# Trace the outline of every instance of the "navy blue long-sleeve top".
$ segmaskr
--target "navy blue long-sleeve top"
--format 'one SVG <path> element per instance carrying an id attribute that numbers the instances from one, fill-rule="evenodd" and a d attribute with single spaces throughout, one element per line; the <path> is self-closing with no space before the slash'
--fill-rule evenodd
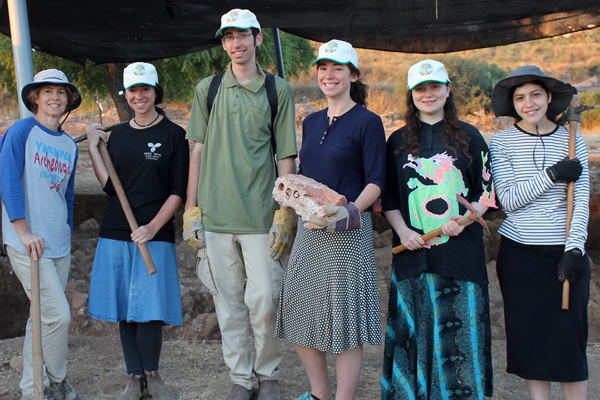
<path id="1" fill-rule="evenodd" d="M 385 155 L 386 149 L 385 134 L 381 117 L 359 105 L 356 105 L 342 116 L 335 117 L 330 126 L 327 114 L 328 109 L 321 110 L 306 117 L 303 123 L 303 135 L 302 146 L 299 154 L 300 158 L 299 173 L 324 184 L 346 197 L 349 203 L 355 201 L 366 186 L 371 183 L 377 185 L 383 192 L 385 181 Z"/>

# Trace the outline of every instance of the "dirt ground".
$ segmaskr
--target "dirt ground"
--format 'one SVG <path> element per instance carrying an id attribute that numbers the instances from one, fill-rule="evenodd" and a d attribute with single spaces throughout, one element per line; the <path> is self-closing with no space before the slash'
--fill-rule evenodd
<path id="1" fill-rule="evenodd" d="M 191 400 L 226 399 L 230 389 L 230 383 L 227 369 L 222 362 L 221 347 L 218 343 L 194 343 L 182 341 L 170 341 L 164 343 L 161 370 L 163 378 L 175 392 L 179 400 Z M 114 335 L 105 337 L 71 337 L 69 341 L 68 376 L 78 391 L 82 400 L 103 400 L 116 398 L 126 383 L 126 377 L 116 330 Z M 0 341 L 0 400 L 18 400 L 17 390 L 21 374 L 20 368 L 11 368 L 11 363 L 19 363 L 23 338 L 17 338 Z M 494 399 L 508 400 L 527 399 L 527 393 L 524 385 L 520 379 L 505 373 L 504 342 L 497 341 L 493 343 L 494 365 Z M 295 399 L 310 388 L 304 371 L 291 345 L 284 343 L 284 357 L 280 379 L 284 400 Z M 379 398 L 379 384 L 382 360 L 382 347 L 367 345 L 365 349 L 365 356 L 358 390 L 356 396 L 356 400 L 370 400 Z M 600 344 L 590 344 L 587 349 L 590 368 L 589 400 L 600 400 Z M 553 383 L 553 399 L 561 399 L 560 387 Z M 330 376 L 334 376 L 334 358 L 329 358 Z"/>

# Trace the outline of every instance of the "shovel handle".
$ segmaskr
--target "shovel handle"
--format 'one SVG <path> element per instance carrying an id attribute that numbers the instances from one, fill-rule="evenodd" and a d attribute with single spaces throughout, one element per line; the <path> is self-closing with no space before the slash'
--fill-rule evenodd
<path id="1" fill-rule="evenodd" d="M 442 227 L 436 229 L 425 234 L 421 235 L 421 238 L 426 241 L 442 234 Z M 472 220 L 469 215 L 466 215 L 457 220 L 457 223 L 462 226 L 466 224 Z M 400 245 L 393 248 L 392 251 L 393 254 L 397 254 L 406 250 L 407 249 L 404 245 Z"/>
<path id="2" fill-rule="evenodd" d="M 44 396 L 43 369 L 43 356 L 42 343 L 41 320 L 40 288 L 39 271 L 39 262 L 31 257 L 31 312 L 32 346 L 33 375 L 34 387 L 34 400 L 43 400 Z"/>
<path id="3" fill-rule="evenodd" d="M 132 210 L 113 163 L 107 149 L 106 144 L 103 140 L 99 140 L 99 149 L 104 163 L 107 169 L 108 174 L 111 180 L 132 232 L 136 230 L 139 227 Z M 138 247 L 144 261 L 149 274 L 152 275 L 156 274 L 156 268 L 146 243 L 140 243 Z"/>

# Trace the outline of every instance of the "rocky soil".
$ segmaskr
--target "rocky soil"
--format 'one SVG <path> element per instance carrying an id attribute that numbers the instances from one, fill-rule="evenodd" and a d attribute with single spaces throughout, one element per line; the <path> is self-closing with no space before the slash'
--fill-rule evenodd
<path id="1" fill-rule="evenodd" d="M 80 391 L 83 399 L 95 400 L 115 398 L 125 382 L 123 363 L 117 338 L 116 324 L 97 321 L 87 316 L 87 301 L 91 267 L 97 241 L 98 230 L 106 200 L 93 174 L 84 143 L 80 148 L 80 158 L 76 183 L 75 230 L 72 239 L 72 267 L 67 289 L 72 315 L 69 361 L 69 375 Z M 211 297 L 198 280 L 195 270 L 195 254 L 186 244 L 179 242 L 177 246 L 184 318 L 183 326 L 166 327 L 162 366 L 163 374 L 177 392 L 180 399 L 202 399 L 225 398 L 229 390 L 228 374 L 223 364 L 218 343 L 220 337 Z M 4 311 L 0 315 L 0 338 L 18 337 L 0 341 L 0 400 L 18 400 L 16 393 L 22 362 L 20 351 L 25 320 L 29 310 L 29 304 L 20 284 L 12 272 L 7 257 L 0 257 L 0 305 Z M 488 258 L 488 272 L 490 279 L 490 293 L 496 389 L 495 399 L 526 399 L 524 388 L 519 380 L 504 373 L 504 331 L 503 306 L 495 271 L 495 261 L 499 240 L 497 230 L 502 220 L 502 212 L 489 215 L 488 224 L 493 234 L 485 239 Z M 590 399 L 600 399 L 600 269 L 594 264 L 589 312 L 590 324 Z M 380 289 L 382 321 L 385 322 L 391 262 L 391 233 L 385 219 L 375 216 L 374 232 Z M 600 182 L 598 149 L 599 137 L 586 138 L 593 161 L 591 165 L 593 194 L 588 244 L 593 261 L 600 262 L 599 198 Z M 294 398 L 308 389 L 308 382 L 292 347 L 284 343 L 285 357 L 281 379 L 285 399 Z M 365 362 L 357 399 L 378 399 L 382 347 L 365 346 Z M 73 116 L 65 129 L 76 137 L 85 132 L 85 126 L 92 118 Z M 175 121 L 185 126 L 185 115 L 172 114 Z M 175 218 L 181 230 L 181 210 Z M 0 134 L 7 124 L 0 120 Z"/>

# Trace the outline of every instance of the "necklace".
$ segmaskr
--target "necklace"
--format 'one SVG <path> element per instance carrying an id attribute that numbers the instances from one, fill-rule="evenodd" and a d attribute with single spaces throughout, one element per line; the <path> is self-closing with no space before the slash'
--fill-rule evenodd
<path id="1" fill-rule="evenodd" d="M 155 119 L 153 121 L 146 125 L 142 125 L 136 122 L 135 116 L 133 119 L 134 123 L 138 126 L 142 128 L 146 128 L 150 126 L 156 122 L 160 116 L 161 115 L 157 113 L 157 115 Z"/>

